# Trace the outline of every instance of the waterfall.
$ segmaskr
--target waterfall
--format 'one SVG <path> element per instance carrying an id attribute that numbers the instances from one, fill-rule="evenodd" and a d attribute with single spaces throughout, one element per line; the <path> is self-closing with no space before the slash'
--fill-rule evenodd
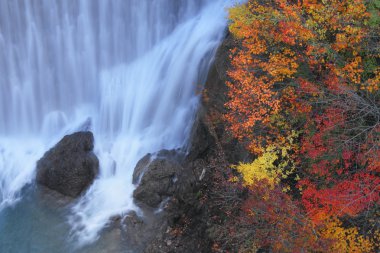
<path id="1" fill-rule="evenodd" d="M 75 238 L 80 238 L 81 244 L 95 240 L 110 217 L 135 209 L 132 198 L 134 187 L 131 180 L 134 167 L 139 159 L 149 152 L 182 147 L 187 141 L 199 100 L 198 92 L 206 77 L 208 68 L 217 47 L 223 37 L 226 24 L 226 7 L 234 1 L 222 0 L 38 0 L 0 0 L 0 206 L 0 210 L 7 206 L 15 204 L 22 196 L 21 189 L 34 181 L 36 161 L 64 135 L 78 130 L 85 122 L 89 123 L 95 137 L 95 152 L 100 161 L 100 174 L 88 191 L 74 206 L 68 218 Z"/>

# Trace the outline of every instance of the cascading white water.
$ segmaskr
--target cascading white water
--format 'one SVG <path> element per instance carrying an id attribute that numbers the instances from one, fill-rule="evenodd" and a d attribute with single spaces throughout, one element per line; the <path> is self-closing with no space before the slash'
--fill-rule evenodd
<path id="1" fill-rule="evenodd" d="M 90 119 L 96 142 L 95 151 L 101 163 L 100 175 L 85 195 L 74 207 L 70 219 L 74 233 L 84 243 L 94 240 L 110 217 L 135 208 L 131 196 L 134 188 L 131 178 L 135 164 L 145 153 L 181 147 L 185 144 L 198 103 L 197 90 L 204 80 L 215 49 L 223 36 L 226 23 L 225 8 L 232 0 L 58 0 L 0 0 L 0 204 L 0 209 L 18 201 L 22 187 L 34 180 L 35 163 L 43 153 L 65 134 L 75 131 L 85 122 Z"/>

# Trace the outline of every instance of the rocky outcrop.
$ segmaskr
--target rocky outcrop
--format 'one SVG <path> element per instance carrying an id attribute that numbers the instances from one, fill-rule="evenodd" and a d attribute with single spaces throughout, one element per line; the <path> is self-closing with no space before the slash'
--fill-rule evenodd
<path id="1" fill-rule="evenodd" d="M 215 131 L 215 136 L 218 141 L 227 161 L 232 164 L 236 164 L 240 162 L 247 162 L 252 159 L 251 155 L 247 151 L 242 144 L 237 141 L 226 129 L 225 121 L 223 120 L 223 116 L 226 112 L 225 104 L 228 99 L 227 92 L 228 94 L 228 88 L 226 84 L 229 80 L 227 73 L 227 71 L 230 67 L 230 60 L 229 58 L 230 50 L 238 45 L 236 41 L 231 34 L 227 34 L 225 39 L 220 46 L 216 54 L 214 62 L 210 69 L 203 94 L 201 113 L 203 114 L 202 121 L 209 121 L 208 125 L 209 131 Z"/>
<path id="2" fill-rule="evenodd" d="M 134 197 L 136 202 L 144 213 L 144 217 L 138 219 L 133 215 L 129 215 L 124 222 L 126 228 L 131 227 L 127 233 L 126 240 L 132 242 L 139 250 L 135 252 L 155 253 L 160 252 L 202 252 L 202 250 L 192 250 L 205 247 L 198 245 L 194 247 L 191 243 L 198 243 L 200 234 L 205 230 L 204 226 L 197 225 L 195 229 L 197 232 L 193 233 L 187 237 L 178 237 L 176 229 L 178 223 L 183 223 L 182 219 L 188 215 L 192 217 L 199 216 L 202 211 L 202 205 L 199 203 L 200 191 L 203 185 L 207 183 L 207 178 L 210 174 L 205 161 L 199 158 L 190 160 L 188 155 L 184 154 L 181 150 L 163 150 L 155 154 L 148 154 L 139 161 L 134 172 L 133 178 L 137 186 L 134 192 Z M 206 148 L 198 155 L 203 156 L 207 153 Z M 203 143 L 202 147 L 212 147 Z M 130 234 L 131 230 L 135 232 Z M 198 144 L 201 142 L 193 142 Z M 144 241 L 140 240 L 144 237 Z"/>
<path id="3" fill-rule="evenodd" d="M 205 116 L 205 112 L 201 108 L 194 123 L 192 131 L 186 158 L 188 162 L 194 161 L 198 159 L 204 159 L 212 152 L 216 145 L 216 139 L 215 134 L 211 131 L 210 127 L 210 123 Z"/>
<path id="4" fill-rule="evenodd" d="M 159 217 L 152 215 L 158 220 L 153 224 L 159 224 L 151 229 L 150 235 L 137 252 L 154 253 L 181 252 L 181 253 L 210 252 L 213 238 L 208 231 L 214 229 L 212 218 L 219 215 L 218 209 L 208 203 L 212 197 L 214 187 L 218 184 L 214 176 L 216 171 L 226 171 L 230 163 L 235 164 L 241 161 L 247 161 L 251 159 L 248 153 L 226 130 L 222 115 L 226 112 L 224 105 L 227 101 L 227 89 L 226 82 L 228 78 L 226 73 L 229 66 L 229 51 L 235 44 L 234 40 L 229 34 L 220 47 L 215 57 L 215 61 L 210 70 L 206 84 L 201 107 L 194 123 L 188 147 L 184 150 L 161 151 L 157 154 L 148 154 L 139 161 L 134 172 L 133 181 L 137 186 L 134 195 L 136 202 L 142 209 L 144 213 L 149 213 L 152 209 L 161 211 Z M 140 222 L 134 223 L 139 229 L 133 230 L 138 234 L 142 231 L 146 231 L 148 224 L 142 217 Z M 141 238 L 146 235 L 137 236 L 135 234 L 130 238 Z"/>
<path id="5" fill-rule="evenodd" d="M 94 138 L 92 132 L 78 132 L 67 136 L 66 136 L 51 149 L 45 153 L 43 157 L 37 162 L 37 174 L 36 179 L 37 183 L 43 185 L 64 195 L 72 197 L 77 197 L 93 182 L 99 171 L 99 161 L 93 152 L 94 144 Z"/>
<path id="6" fill-rule="evenodd" d="M 135 168 L 133 178 L 135 183 L 139 183 L 133 194 L 136 201 L 153 208 L 158 208 L 163 201 L 173 198 L 184 200 L 190 191 L 191 193 L 198 180 L 196 172 L 189 168 L 184 159 L 184 154 L 179 150 L 163 150 L 154 155 L 149 154 L 142 158 Z"/>
<path id="7" fill-rule="evenodd" d="M 178 189 L 179 184 L 177 182 L 182 179 L 182 174 L 186 172 L 178 162 L 165 158 L 157 158 L 153 160 L 153 161 L 146 165 L 147 166 L 145 171 L 141 178 L 141 180 L 133 195 L 136 200 L 145 204 L 151 207 L 157 208 L 162 201 L 166 198 L 172 196 Z"/>
<path id="8" fill-rule="evenodd" d="M 132 179 L 134 184 L 139 184 L 141 180 L 143 175 L 149 170 L 149 166 L 153 161 L 154 160 L 166 160 L 176 164 L 178 166 L 181 160 L 182 162 L 184 155 L 181 151 L 182 150 L 162 150 L 154 154 L 148 154 L 141 158 L 135 167 L 133 175 L 133 179 Z"/>
<path id="9" fill-rule="evenodd" d="M 200 112 L 194 124 L 189 145 L 185 150 L 163 150 L 155 154 L 148 154 L 137 163 L 133 176 L 133 181 L 137 186 L 134 195 L 136 202 L 150 219 L 142 218 L 136 223 L 139 229 L 132 229 L 136 233 L 127 236 L 127 240 L 131 240 L 135 242 L 142 242 L 133 238 L 146 238 L 137 252 L 154 253 L 179 252 L 183 253 L 202 252 L 208 252 L 209 242 L 206 238 L 207 223 L 203 222 L 202 218 L 206 210 L 200 200 L 203 191 L 211 179 L 212 169 L 208 166 L 209 162 L 218 150 L 217 142 L 206 118 Z M 182 226 L 188 227 L 183 231 L 179 231 Z M 159 215 L 148 215 L 159 211 Z M 150 232 L 144 232 L 139 236 L 142 230 Z M 128 223 L 127 227 L 132 225 Z"/>

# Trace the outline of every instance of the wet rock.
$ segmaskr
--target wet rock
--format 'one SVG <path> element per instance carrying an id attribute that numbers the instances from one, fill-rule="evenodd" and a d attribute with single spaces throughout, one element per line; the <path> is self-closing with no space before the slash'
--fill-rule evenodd
<path id="1" fill-rule="evenodd" d="M 147 170 L 149 165 L 153 160 L 158 159 L 165 160 L 169 160 L 173 162 L 178 164 L 179 163 L 184 159 L 184 154 L 180 151 L 182 150 L 166 150 L 164 149 L 154 154 L 150 154 L 150 153 L 141 158 L 135 167 L 133 175 L 133 184 L 139 184 L 143 175 Z"/>
<path id="2" fill-rule="evenodd" d="M 200 112 L 194 124 L 192 131 L 190 140 L 191 140 L 189 149 L 188 154 L 186 158 L 187 161 L 193 161 L 197 159 L 202 159 L 206 157 L 210 152 L 214 151 L 213 149 L 215 146 L 216 140 L 210 131 L 210 128 L 208 127 L 204 117 L 201 112 Z"/>
<path id="3" fill-rule="evenodd" d="M 141 159 L 140 159 L 135 168 L 133 174 L 133 178 L 132 180 L 133 184 L 137 184 L 140 183 L 142 175 L 143 175 L 146 170 L 152 159 L 152 155 L 151 154 L 147 154 Z"/>
<path id="4" fill-rule="evenodd" d="M 185 169 L 175 158 L 175 152 L 166 151 L 162 151 L 153 159 L 152 155 L 144 156 L 137 165 L 134 172 L 134 181 L 141 177 L 141 179 L 133 195 L 136 200 L 148 206 L 155 208 L 159 207 L 160 203 L 169 197 L 186 193 L 188 185 L 193 183 L 195 179 L 194 175 Z"/>
<path id="5" fill-rule="evenodd" d="M 43 157 L 37 162 L 37 174 L 36 179 L 37 183 L 43 185 L 64 195 L 74 197 L 79 196 L 83 191 L 89 187 L 99 172 L 99 161 L 93 152 L 94 144 L 94 138 L 92 132 L 78 132 L 67 136 L 66 136 L 51 149 L 45 153 Z"/>
<path id="6" fill-rule="evenodd" d="M 206 167 L 206 161 L 199 159 L 190 162 L 180 150 L 163 150 L 155 154 L 149 154 L 142 158 L 135 168 L 134 179 L 141 178 L 134 193 L 135 200 L 143 212 L 152 214 L 150 224 L 146 222 L 147 216 L 144 215 L 144 222 L 136 221 L 133 216 L 126 219 L 124 223 L 131 234 L 131 229 L 134 236 L 129 235 L 128 238 L 132 239 L 133 244 L 139 244 L 141 238 L 145 237 L 146 240 L 141 248 L 145 253 L 168 252 L 203 252 L 197 250 L 201 247 L 195 247 L 196 251 L 192 251 L 193 247 L 189 246 L 198 241 L 198 230 L 195 235 L 183 237 L 178 235 L 179 231 L 171 229 L 172 226 L 176 226 L 180 223 L 182 224 L 188 215 L 193 216 L 198 216 L 203 210 L 198 198 L 201 185 L 205 183 L 210 174 Z M 188 243 L 182 241 L 191 238 Z M 198 229 L 205 230 L 197 224 Z M 150 232 L 144 232 L 148 227 Z"/>

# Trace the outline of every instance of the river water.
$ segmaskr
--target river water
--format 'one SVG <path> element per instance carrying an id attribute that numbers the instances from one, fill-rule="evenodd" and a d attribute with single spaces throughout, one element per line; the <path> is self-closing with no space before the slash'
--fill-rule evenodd
<path id="1" fill-rule="evenodd" d="M 96 252 L 95 248 L 88 245 L 100 245 L 104 237 L 103 231 L 110 217 L 136 209 L 132 199 L 133 185 L 131 180 L 134 167 L 139 159 L 149 152 L 182 147 L 186 144 L 199 101 L 199 92 L 205 80 L 216 49 L 225 34 L 226 21 L 226 8 L 235 2 L 230 0 L 91 0 L 0 0 L 0 252 L 58 252 L 83 251 Z M 95 152 L 100 161 L 100 174 L 88 191 L 74 203 L 61 208 L 48 205 L 36 191 L 34 183 L 36 161 L 63 136 L 85 128 L 91 130 L 95 136 Z"/>

